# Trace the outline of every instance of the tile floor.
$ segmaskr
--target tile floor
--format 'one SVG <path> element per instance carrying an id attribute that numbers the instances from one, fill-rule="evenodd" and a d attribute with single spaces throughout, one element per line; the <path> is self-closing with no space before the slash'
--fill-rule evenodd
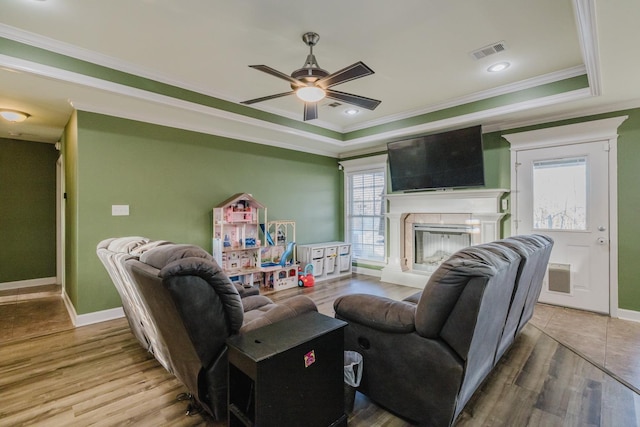
<path id="1" fill-rule="evenodd" d="M 606 370 L 613 376 L 640 393 L 640 323 L 613 318 L 603 315 L 572 309 L 542 304 L 537 304 L 531 323 L 547 334 L 594 364 Z"/>
<path id="2" fill-rule="evenodd" d="M 538 304 L 530 323 L 569 348 L 640 393 L 640 323 L 611 318 L 603 315 L 544 304 Z M 47 286 L 0 291 L 0 342 L 29 337 L 74 328 L 62 299 L 60 286 L 51 285 Z"/>
<path id="3" fill-rule="evenodd" d="M 72 323 L 61 296 L 61 287 L 57 285 L 42 286 L 0 291 L 0 343 L 5 341 L 35 336 L 73 328 Z"/>

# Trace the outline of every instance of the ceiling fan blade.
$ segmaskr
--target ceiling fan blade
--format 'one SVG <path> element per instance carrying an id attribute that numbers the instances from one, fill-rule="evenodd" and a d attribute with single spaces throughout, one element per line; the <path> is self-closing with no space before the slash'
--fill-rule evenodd
<path id="1" fill-rule="evenodd" d="M 304 86 L 305 84 L 298 80 L 290 76 L 272 68 L 265 65 L 249 65 L 249 67 L 259 70 L 276 77 L 286 80 L 292 84 L 296 86 Z"/>
<path id="2" fill-rule="evenodd" d="M 305 102 L 304 107 L 304 121 L 313 120 L 313 119 L 317 119 L 318 115 L 317 106 L 317 102 Z"/>
<path id="3" fill-rule="evenodd" d="M 326 97 L 341 101 L 364 108 L 370 110 L 374 110 L 382 101 L 361 96 L 333 90 L 326 90 Z"/>
<path id="4" fill-rule="evenodd" d="M 264 101 L 281 97 L 293 94 L 296 93 L 293 91 L 288 91 L 290 92 L 281 93 L 263 97 L 249 100 L 246 101 L 242 101 L 241 104 L 245 104 L 247 105 Z"/>
<path id="5" fill-rule="evenodd" d="M 318 80 L 315 85 L 320 87 L 326 89 L 335 85 L 343 83 L 373 74 L 375 72 L 363 63 L 360 61 L 347 67 L 330 74 L 327 76 Z"/>

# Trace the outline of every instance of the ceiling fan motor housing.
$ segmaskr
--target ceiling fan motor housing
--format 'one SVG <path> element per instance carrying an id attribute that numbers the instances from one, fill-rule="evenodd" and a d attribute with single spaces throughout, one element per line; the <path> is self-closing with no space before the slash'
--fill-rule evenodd
<path id="1" fill-rule="evenodd" d="M 320 79 L 321 78 L 325 77 L 330 74 L 326 70 L 319 68 L 314 68 L 304 67 L 294 71 L 291 75 L 294 78 L 306 84 L 311 84 Z M 295 90 L 297 87 L 292 84 L 291 88 Z"/>

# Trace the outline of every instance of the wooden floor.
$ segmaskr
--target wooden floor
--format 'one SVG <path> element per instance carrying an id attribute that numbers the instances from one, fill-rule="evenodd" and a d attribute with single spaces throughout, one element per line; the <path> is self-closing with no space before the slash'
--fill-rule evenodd
<path id="1" fill-rule="evenodd" d="M 31 329 L 22 321 L 20 335 L 0 334 L 0 426 L 40 425 L 45 426 L 117 426 L 124 425 L 157 426 L 224 426 L 201 415 L 185 416 L 187 403 L 176 399 L 177 395 L 185 391 L 184 387 L 141 348 L 129 330 L 126 320 L 121 319 L 75 329 L 56 322 L 49 328 L 32 326 L 41 320 L 42 303 L 31 298 L 15 304 L 31 305 L 36 313 L 31 316 Z M 551 322 L 549 316 L 536 316 L 537 327 L 532 321 L 471 400 L 457 421 L 457 426 L 640 426 L 640 396 L 604 370 L 542 331 L 540 323 Z M 274 300 L 281 301 L 298 294 L 306 294 L 315 301 L 321 313 L 333 316 L 332 302 L 339 295 L 362 292 L 400 299 L 413 293 L 415 289 L 380 283 L 377 279 L 356 275 L 351 279 L 320 283 L 313 288 L 297 288 L 268 295 Z M 386 411 L 358 392 L 353 414 L 349 418 L 349 426 L 410 426 L 408 422 Z M 0 321 L 6 331 L 5 323 L 18 316 L 6 297 L 0 300 Z"/>

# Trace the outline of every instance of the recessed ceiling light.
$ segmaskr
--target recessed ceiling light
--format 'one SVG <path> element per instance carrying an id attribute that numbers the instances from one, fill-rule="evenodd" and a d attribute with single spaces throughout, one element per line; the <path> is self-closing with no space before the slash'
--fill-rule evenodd
<path id="1" fill-rule="evenodd" d="M 345 114 L 348 115 L 352 116 L 358 114 L 359 112 L 360 111 L 354 108 L 349 108 L 344 111 Z"/>
<path id="2" fill-rule="evenodd" d="M 26 113 L 19 111 L 15 110 L 3 109 L 4 110 L 0 110 L 0 116 L 6 120 L 13 123 L 17 122 L 21 122 L 27 119 L 30 115 Z"/>
<path id="3" fill-rule="evenodd" d="M 487 70 L 489 72 L 498 72 L 502 71 L 506 69 L 510 66 L 510 62 L 502 62 L 491 65 Z"/>

